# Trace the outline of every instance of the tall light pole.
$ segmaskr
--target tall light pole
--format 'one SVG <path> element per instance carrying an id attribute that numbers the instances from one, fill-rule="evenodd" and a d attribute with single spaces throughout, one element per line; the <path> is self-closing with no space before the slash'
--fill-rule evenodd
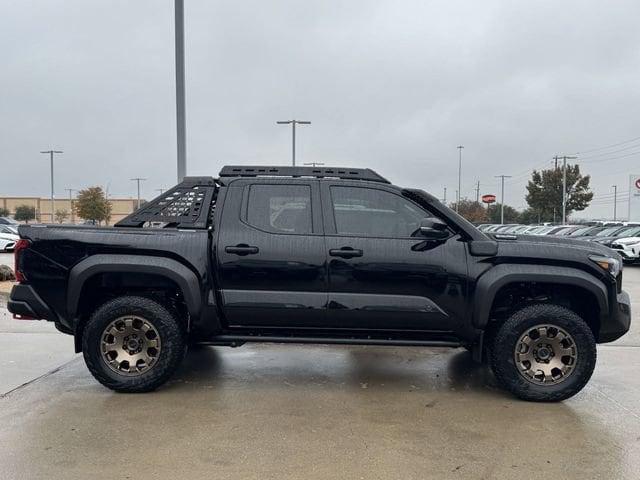
<path id="1" fill-rule="evenodd" d="M 137 177 L 135 178 L 129 179 L 132 181 L 136 181 L 137 183 L 137 209 L 140 209 L 140 204 L 141 200 L 140 195 L 140 183 L 141 181 L 145 181 L 148 179 L 144 178 Z"/>
<path id="2" fill-rule="evenodd" d="M 312 123 L 309 121 L 302 121 L 293 119 L 295 120 L 283 121 L 276 121 L 277 124 L 292 124 L 292 165 L 295 166 L 296 152 L 296 125 L 309 125 Z"/>
<path id="3" fill-rule="evenodd" d="M 447 205 L 446 204 L 447 190 L 447 187 L 443 187 L 443 204 Z"/>
<path id="4" fill-rule="evenodd" d="M 501 224 L 504 224 L 504 179 L 507 178 L 511 178 L 511 176 L 505 175 L 498 175 L 494 177 L 497 178 L 501 178 L 501 186 L 502 184 L 501 191 Z"/>
<path id="5" fill-rule="evenodd" d="M 617 185 L 612 185 L 612 186 L 614 189 L 614 206 L 613 221 L 615 222 L 617 218 Z"/>
<path id="6" fill-rule="evenodd" d="M 566 163 L 567 159 L 577 159 L 577 156 L 568 156 L 564 155 L 566 156 L 562 156 L 563 162 L 563 180 L 562 203 L 562 225 L 566 225 L 566 210 L 567 196 L 566 173 Z"/>
<path id="7" fill-rule="evenodd" d="M 73 225 L 75 222 L 74 212 L 73 203 L 73 192 L 76 190 L 69 188 L 64 189 L 69 192 L 69 196 L 71 215 L 71 221 Z"/>
<path id="8" fill-rule="evenodd" d="M 464 149 L 464 145 L 460 145 L 456 147 L 459 151 L 459 158 L 458 179 L 458 188 L 456 196 L 456 210 L 454 211 L 458 212 L 459 211 L 459 207 L 461 192 L 461 176 L 462 154 L 462 149 Z"/>
<path id="9" fill-rule="evenodd" d="M 51 224 L 54 220 L 54 209 L 55 211 L 54 202 L 54 154 L 62 154 L 64 151 L 51 150 L 46 151 L 42 151 L 39 153 L 46 154 L 50 155 L 51 189 L 51 195 L 50 193 L 51 201 Z"/>
<path id="10" fill-rule="evenodd" d="M 175 0 L 175 63 L 176 85 L 176 114 L 177 136 L 177 173 L 178 183 L 182 182 L 186 174 L 186 117 L 185 94 L 185 73 L 184 50 L 184 0 Z"/>

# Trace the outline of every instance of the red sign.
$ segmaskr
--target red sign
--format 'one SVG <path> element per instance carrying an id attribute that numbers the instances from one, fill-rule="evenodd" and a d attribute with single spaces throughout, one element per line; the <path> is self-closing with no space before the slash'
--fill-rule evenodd
<path id="1" fill-rule="evenodd" d="M 482 202 L 488 204 L 495 203 L 496 201 L 496 196 L 492 194 L 486 194 L 481 197 Z"/>
<path id="2" fill-rule="evenodd" d="M 640 189 L 640 179 L 638 179 L 635 181 L 635 185 L 637 189 Z"/>

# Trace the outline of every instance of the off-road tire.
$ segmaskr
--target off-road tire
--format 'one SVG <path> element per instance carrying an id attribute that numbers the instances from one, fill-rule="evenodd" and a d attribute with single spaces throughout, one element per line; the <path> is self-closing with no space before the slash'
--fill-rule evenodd
<path id="1" fill-rule="evenodd" d="M 590 379 L 596 364 L 596 343 L 592 330 L 580 316 L 565 307 L 551 304 L 534 304 L 523 308 L 512 314 L 499 328 L 492 342 L 489 359 L 491 368 L 500 385 L 519 398 L 527 401 L 552 402 L 561 401 L 571 397 L 580 391 Z M 530 329 L 539 324 L 546 324 L 561 328 L 572 337 L 578 352 L 574 368 L 570 375 L 558 384 L 542 385 L 530 381 L 519 372 L 515 357 L 515 350 L 520 337 Z"/>
<path id="2" fill-rule="evenodd" d="M 177 315 L 172 309 L 152 299 L 139 296 L 122 296 L 104 303 L 93 313 L 83 331 L 82 338 L 83 353 L 86 365 L 94 377 L 103 385 L 117 392 L 137 393 L 153 391 L 168 380 L 177 368 L 184 357 L 186 350 L 186 335 Z M 149 370 L 136 376 L 125 376 L 111 369 L 103 357 L 101 350 L 101 343 L 104 330 L 110 323 L 119 318 L 128 315 L 134 315 L 144 318 L 153 324 L 159 335 L 161 343 L 161 348 L 155 363 Z"/>

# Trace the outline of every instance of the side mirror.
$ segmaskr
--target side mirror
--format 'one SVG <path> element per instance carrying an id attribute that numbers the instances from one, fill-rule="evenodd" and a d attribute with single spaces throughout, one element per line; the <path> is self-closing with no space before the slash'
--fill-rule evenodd
<path id="1" fill-rule="evenodd" d="M 439 239 L 446 238 L 449 234 L 446 223 L 434 217 L 426 218 L 421 220 L 419 229 L 422 236 L 429 238 L 434 238 Z"/>

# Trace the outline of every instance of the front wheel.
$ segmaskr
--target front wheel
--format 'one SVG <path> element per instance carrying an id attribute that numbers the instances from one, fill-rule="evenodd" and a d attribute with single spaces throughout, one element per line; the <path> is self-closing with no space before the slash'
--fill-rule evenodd
<path id="1" fill-rule="evenodd" d="M 178 366 L 184 355 L 186 347 L 185 336 L 176 314 L 160 303 L 145 297 L 131 296 L 123 296 L 107 302 L 97 309 L 89 320 L 83 331 L 82 341 L 84 358 L 87 366 L 95 378 L 106 387 L 119 392 L 145 392 L 153 390 L 166 382 Z"/>
<path id="2" fill-rule="evenodd" d="M 593 333 L 584 320 L 574 312 L 561 306 L 549 304 L 536 304 L 524 308 L 516 312 L 500 326 L 494 338 L 490 356 L 491 367 L 499 383 L 505 388 L 521 399 L 533 401 L 560 401 L 575 395 L 586 385 L 594 370 L 596 361 L 596 345 Z"/>

